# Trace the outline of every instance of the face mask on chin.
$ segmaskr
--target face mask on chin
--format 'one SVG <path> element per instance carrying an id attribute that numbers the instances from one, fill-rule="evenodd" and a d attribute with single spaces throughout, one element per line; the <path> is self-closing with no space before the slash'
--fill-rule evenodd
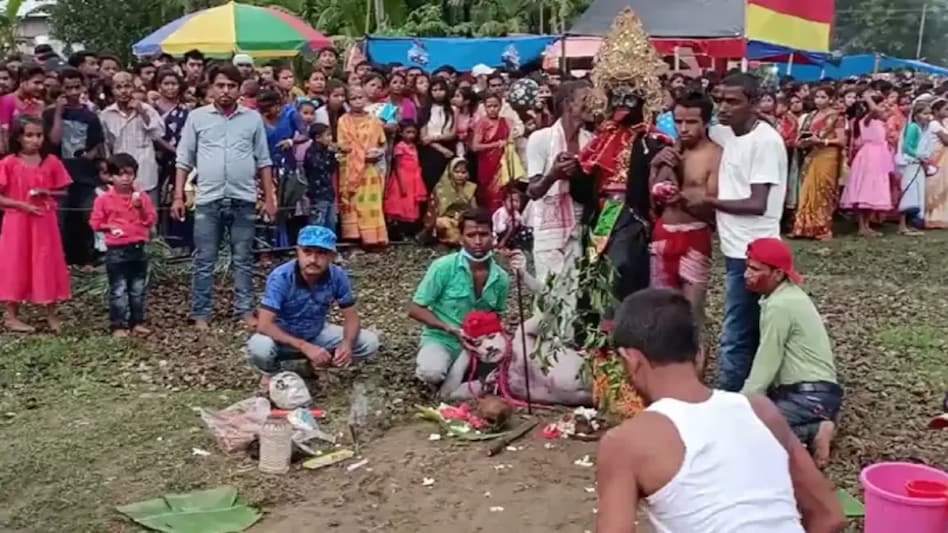
<path id="1" fill-rule="evenodd" d="M 493 250 L 488 251 L 484 256 L 480 257 L 476 257 L 470 253 L 466 248 L 462 248 L 460 254 L 466 259 L 472 262 L 479 263 L 488 261 L 492 258 L 493 254 Z"/>

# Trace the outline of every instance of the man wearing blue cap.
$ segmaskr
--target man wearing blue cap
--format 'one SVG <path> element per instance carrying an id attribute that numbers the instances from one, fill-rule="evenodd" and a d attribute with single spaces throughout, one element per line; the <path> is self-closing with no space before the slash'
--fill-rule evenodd
<path id="1" fill-rule="evenodd" d="M 353 357 L 364 358 L 378 352 L 379 340 L 375 333 L 361 328 L 354 295 L 346 271 L 332 263 L 336 253 L 336 235 L 328 228 L 310 225 L 303 228 L 299 233 L 297 243 L 297 258 L 281 265 L 272 271 L 268 277 L 260 306 L 257 331 L 248 341 L 248 357 L 251 364 L 266 374 L 262 383 L 268 382 L 270 374 L 281 370 L 281 361 L 301 357 L 308 359 L 313 367 L 343 367 L 348 365 Z M 343 319 L 343 326 L 327 323 L 326 318 L 334 301 L 339 306 Z"/>

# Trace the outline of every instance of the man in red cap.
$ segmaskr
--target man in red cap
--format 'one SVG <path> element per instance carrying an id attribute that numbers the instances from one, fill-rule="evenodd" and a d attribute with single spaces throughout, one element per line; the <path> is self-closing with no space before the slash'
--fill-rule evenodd
<path id="1" fill-rule="evenodd" d="M 745 281 L 748 290 L 760 294 L 760 341 L 750 374 L 742 389 L 745 394 L 767 394 L 774 402 L 800 440 L 811 452 L 819 466 L 829 460 L 830 444 L 841 405 L 843 390 L 838 384 L 831 344 L 822 319 L 811 299 L 799 285 L 803 278 L 794 269 L 792 252 L 786 243 L 776 238 L 759 238 L 748 245 Z"/>

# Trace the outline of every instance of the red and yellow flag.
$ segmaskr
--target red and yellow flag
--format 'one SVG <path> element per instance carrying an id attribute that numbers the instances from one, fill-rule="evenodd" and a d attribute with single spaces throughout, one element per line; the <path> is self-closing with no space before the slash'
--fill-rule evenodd
<path id="1" fill-rule="evenodd" d="M 835 0 L 747 0 L 745 19 L 745 37 L 749 40 L 754 40 L 795 49 L 816 52 L 829 52 L 830 38 L 834 14 Z"/>

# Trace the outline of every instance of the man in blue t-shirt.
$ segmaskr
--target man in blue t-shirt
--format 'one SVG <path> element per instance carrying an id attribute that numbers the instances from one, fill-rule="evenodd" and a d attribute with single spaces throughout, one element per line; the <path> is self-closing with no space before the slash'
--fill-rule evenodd
<path id="1" fill-rule="evenodd" d="M 375 333 L 361 328 L 354 295 L 346 271 L 332 263 L 336 253 L 336 236 L 331 229 L 320 226 L 306 226 L 300 231 L 297 243 L 297 259 L 284 263 L 272 271 L 268 277 L 259 310 L 257 332 L 249 340 L 247 345 L 249 362 L 264 374 L 263 383 L 268 383 L 270 374 L 281 371 L 281 362 L 288 359 L 306 358 L 313 367 L 347 367 L 353 358 L 366 358 L 379 350 L 379 339 Z M 343 319 L 343 326 L 327 323 L 326 318 L 334 301 L 338 305 Z"/>

